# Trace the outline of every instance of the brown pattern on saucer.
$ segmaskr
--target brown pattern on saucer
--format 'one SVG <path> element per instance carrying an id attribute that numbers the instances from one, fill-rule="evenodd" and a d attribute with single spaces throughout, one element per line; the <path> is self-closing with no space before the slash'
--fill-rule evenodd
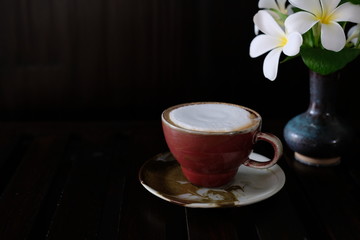
<path id="1" fill-rule="evenodd" d="M 271 196 L 280 190 L 283 186 L 285 182 L 285 177 L 284 173 L 280 167 L 276 165 L 268 169 L 257 169 L 241 166 L 235 179 L 230 183 L 224 186 L 216 188 L 205 188 L 196 186 L 190 183 L 184 176 L 179 165 L 170 153 L 161 153 L 148 160 L 141 168 L 139 174 L 139 178 L 142 185 L 149 191 L 155 195 L 167 201 L 187 207 L 200 208 L 215 208 L 224 207 L 243 206 L 263 200 Z M 267 158 L 259 154 L 252 153 L 252 157 L 260 159 L 267 160 Z"/>

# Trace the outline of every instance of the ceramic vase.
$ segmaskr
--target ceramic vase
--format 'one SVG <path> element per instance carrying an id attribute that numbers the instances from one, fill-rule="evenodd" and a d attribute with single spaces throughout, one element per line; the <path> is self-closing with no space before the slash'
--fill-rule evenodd
<path id="1" fill-rule="evenodd" d="M 294 153 L 295 159 L 307 165 L 320 166 L 332 166 L 340 163 L 341 157 L 350 138 L 350 131 L 347 126 L 336 111 L 337 85 L 340 78 L 340 72 L 336 72 L 328 75 L 322 75 L 309 70 L 310 90 L 310 103 L 307 111 L 294 117 L 285 125 L 284 132 L 284 139 L 288 146 Z"/>

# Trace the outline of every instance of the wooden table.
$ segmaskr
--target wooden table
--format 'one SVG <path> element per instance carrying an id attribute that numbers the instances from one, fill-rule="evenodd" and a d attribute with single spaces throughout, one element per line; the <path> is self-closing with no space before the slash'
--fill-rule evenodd
<path id="1" fill-rule="evenodd" d="M 280 191 L 268 199 L 246 206 L 234 208 L 207 209 L 187 208 L 164 201 L 147 191 L 140 183 L 138 177 L 139 169 L 146 160 L 161 152 L 167 151 L 159 121 L 146 121 L 124 122 L 0 122 L 0 240 L 35 239 L 57 239 L 61 240 L 76 239 L 167 239 L 171 240 L 184 239 L 272 239 L 318 239 L 360 239 L 360 167 L 359 150 L 349 151 L 338 166 L 326 168 L 317 168 L 304 165 L 293 160 L 291 151 L 285 147 L 285 153 L 279 163 L 286 176 L 286 183 Z M 270 131 L 281 137 L 284 121 L 274 120 L 263 126 L 263 131 Z"/>

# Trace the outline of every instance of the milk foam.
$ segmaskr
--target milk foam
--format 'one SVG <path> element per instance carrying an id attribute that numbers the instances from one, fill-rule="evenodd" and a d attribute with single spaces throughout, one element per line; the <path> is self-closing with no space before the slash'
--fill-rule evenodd
<path id="1" fill-rule="evenodd" d="M 246 110 L 236 106 L 226 104 L 206 103 L 204 104 L 199 104 L 183 106 L 178 108 L 171 111 L 169 115 L 171 121 L 180 127 L 193 130 L 204 131 L 220 132 L 227 131 L 231 131 L 242 128 L 252 123 L 251 114 Z"/>

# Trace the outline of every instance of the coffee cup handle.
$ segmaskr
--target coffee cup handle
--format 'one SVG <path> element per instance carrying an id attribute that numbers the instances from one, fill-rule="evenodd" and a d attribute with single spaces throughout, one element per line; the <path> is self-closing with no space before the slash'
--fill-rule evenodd
<path id="1" fill-rule="evenodd" d="M 249 158 L 248 160 L 244 162 L 244 165 L 247 166 L 255 168 L 268 168 L 272 166 L 277 163 L 278 159 L 279 160 L 283 153 L 283 146 L 279 138 L 274 135 L 270 133 L 258 132 L 255 138 L 255 143 L 259 141 L 265 141 L 271 144 L 273 148 L 274 152 L 274 154 L 273 158 L 268 161 L 262 162 L 264 161 L 257 161 Z"/>

